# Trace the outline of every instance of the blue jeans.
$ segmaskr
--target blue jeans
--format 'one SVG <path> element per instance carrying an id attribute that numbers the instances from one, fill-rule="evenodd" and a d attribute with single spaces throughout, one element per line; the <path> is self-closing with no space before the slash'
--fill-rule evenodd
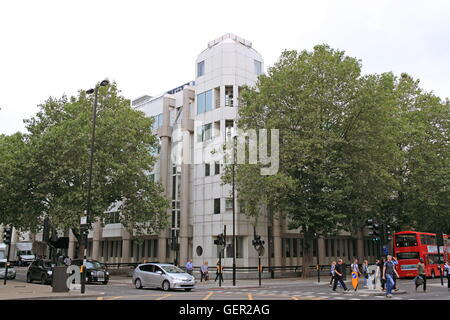
<path id="1" fill-rule="evenodd" d="M 386 274 L 386 295 L 391 294 L 392 294 L 392 290 L 394 286 L 394 282 L 393 277 L 392 275 Z"/>

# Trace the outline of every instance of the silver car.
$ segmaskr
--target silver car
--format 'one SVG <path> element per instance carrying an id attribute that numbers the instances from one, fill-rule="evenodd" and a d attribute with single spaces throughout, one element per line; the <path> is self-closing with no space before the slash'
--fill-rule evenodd
<path id="1" fill-rule="evenodd" d="M 0 262 L 0 279 L 4 279 L 5 278 L 6 268 L 6 262 Z M 9 266 L 8 269 L 7 279 L 15 279 L 16 277 L 16 273 L 15 269 L 11 266 Z"/>
<path id="2" fill-rule="evenodd" d="M 138 265 L 134 271 L 132 280 L 134 285 L 138 289 L 145 287 L 161 288 L 165 291 L 172 289 L 184 289 L 185 291 L 189 291 L 195 287 L 195 278 L 174 265 L 169 264 L 149 263 Z"/>

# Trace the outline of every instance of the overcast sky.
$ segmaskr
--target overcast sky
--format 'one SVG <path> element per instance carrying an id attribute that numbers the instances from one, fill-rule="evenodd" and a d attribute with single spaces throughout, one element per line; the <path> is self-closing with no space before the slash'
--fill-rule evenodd
<path id="1" fill-rule="evenodd" d="M 32 117 L 38 110 L 37 105 L 44 102 L 49 96 L 74 95 L 80 89 L 88 89 L 106 77 L 116 81 L 124 96 L 133 99 L 145 94 L 154 95 L 173 88 L 194 78 L 196 56 L 207 47 L 208 42 L 226 33 L 231 32 L 252 42 L 255 49 L 262 54 L 266 67 L 273 65 L 284 49 L 311 50 L 314 45 L 326 43 L 362 60 L 364 73 L 377 73 L 392 71 L 397 74 L 406 72 L 421 80 L 422 87 L 444 98 L 450 96 L 450 1 L 383 0 L 369 1 L 321 1 L 242 1 L 139 1 L 30 0 L 28 1 L 0 1 L 0 133 L 9 134 L 24 130 L 23 119 Z"/>

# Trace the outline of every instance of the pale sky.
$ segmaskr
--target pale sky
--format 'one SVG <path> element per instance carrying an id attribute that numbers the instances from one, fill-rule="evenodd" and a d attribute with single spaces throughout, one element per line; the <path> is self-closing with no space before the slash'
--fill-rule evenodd
<path id="1" fill-rule="evenodd" d="M 252 42 L 255 49 L 263 55 L 265 67 L 272 66 L 284 49 L 311 50 L 314 45 L 326 43 L 337 49 L 345 50 L 347 54 L 362 60 L 364 73 L 378 73 L 392 71 L 398 75 L 404 71 L 421 80 L 421 86 L 428 91 L 433 91 L 442 98 L 450 97 L 450 1 L 383 0 L 369 1 L 354 0 L 270 1 L 229 0 L 225 1 L 186 1 L 46 0 L 0 1 L 0 133 L 11 134 L 17 131 L 26 131 L 22 119 L 33 117 L 38 110 L 37 105 L 44 102 L 49 96 L 74 95 L 80 89 L 89 89 L 104 78 L 116 81 L 124 96 L 133 99 L 145 94 L 156 95 L 195 78 L 195 60 L 197 55 L 206 48 L 208 42 L 226 33 L 233 33 Z"/>

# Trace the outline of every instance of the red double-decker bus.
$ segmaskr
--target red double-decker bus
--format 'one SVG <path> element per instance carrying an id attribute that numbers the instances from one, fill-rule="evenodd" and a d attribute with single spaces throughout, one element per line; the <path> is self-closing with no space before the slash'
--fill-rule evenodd
<path id="1" fill-rule="evenodd" d="M 423 232 L 409 231 L 402 231 L 394 234 L 393 245 L 393 249 L 394 255 L 397 259 L 399 264 L 397 270 L 400 277 L 414 277 L 418 274 L 417 269 L 419 258 L 423 258 L 427 277 L 432 277 L 439 276 L 439 266 L 450 260 L 450 235 L 444 235 L 444 245 L 439 248 L 440 258 L 438 255 L 438 250 L 436 238 L 436 234 Z"/>

